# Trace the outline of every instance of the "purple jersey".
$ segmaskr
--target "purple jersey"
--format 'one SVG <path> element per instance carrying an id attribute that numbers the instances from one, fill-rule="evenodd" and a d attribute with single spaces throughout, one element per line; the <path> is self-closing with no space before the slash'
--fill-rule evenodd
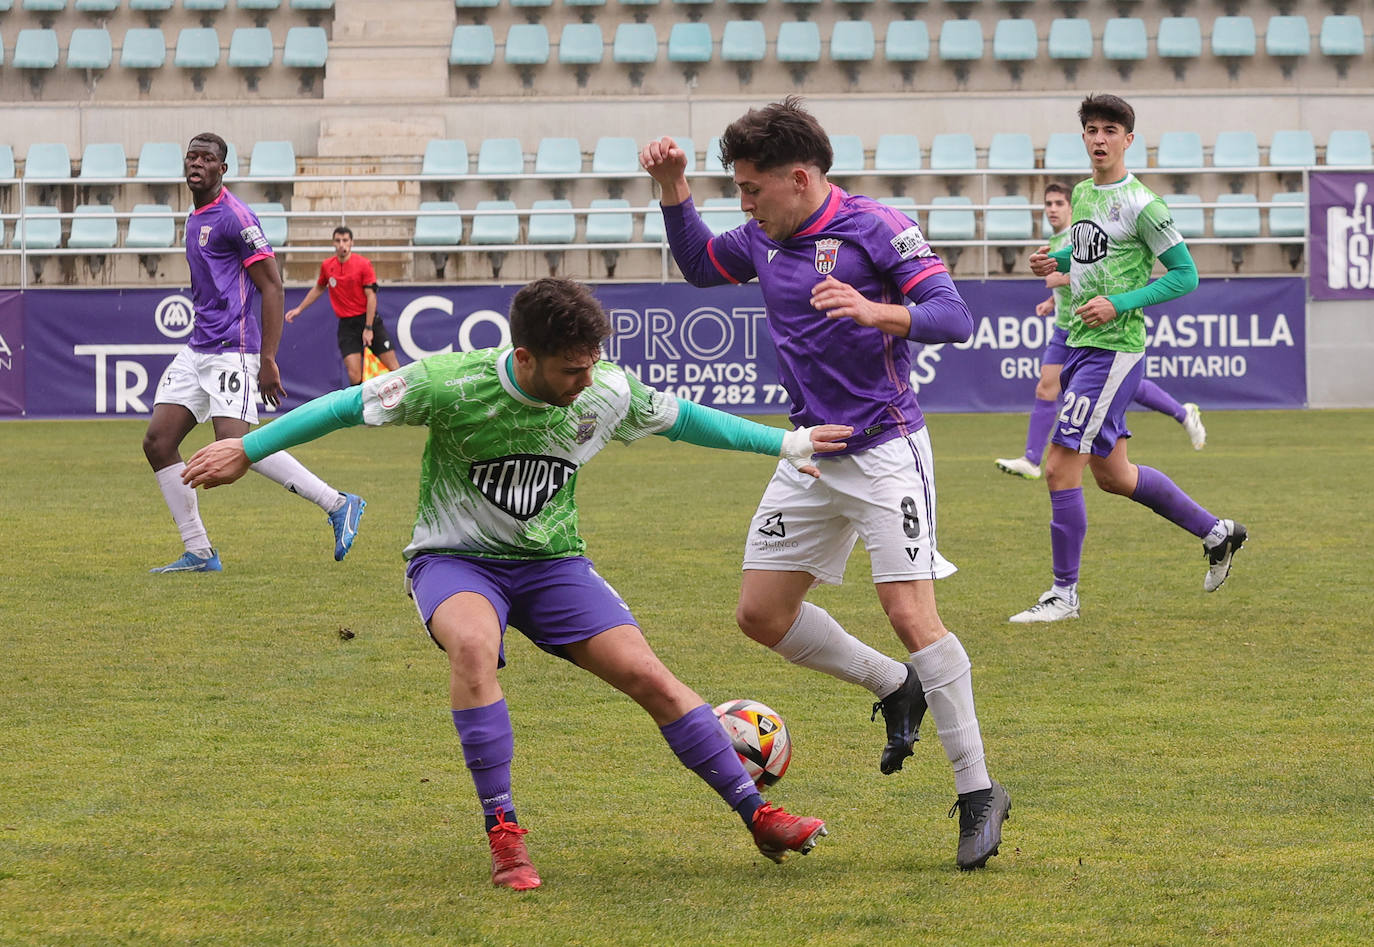
<path id="1" fill-rule="evenodd" d="M 221 188 L 220 194 L 209 204 L 192 210 L 186 224 L 186 250 L 195 316 L 189 347 L 199 352 L 226 351 L 257 353 L 261 347 L 261 327 L 255 311 L 259 294 L 246 269 L 257 260 L 274 257 L 274 252 L 264 236 L 258 219 L 250 209 L 226 189 Z"/>
<path id="2" fill-rule="evenodd" d="M 699 286 L 760 280 L 771 335 L 778 357 L 780 379 L 792 400 L 791 421 L 798 426 L 830 423 L 851 425 L 855 430 L 846 452 L 860 451 L 921 429 L 925 422 L 910 382 L 910 346 L 906 340 L 845 318 L 830 318 L 810 306 L 811 289 L 829 275 L 850 285 L 870 301 L 902 305 L 914 301 L 912 339 L 928 342 L 961 341 L 971 333 L 972 321 L 941 260 L 932 251 L 917 224 L 901 212 L 867 197 L 852 196 L 832 184 L 830 196 L 793 236 L 779 243 L 768 237 L 755 221 L 713 237 L 690 201 L 663 208 L 667 234 L 677 263 L 690 283 Z"/>

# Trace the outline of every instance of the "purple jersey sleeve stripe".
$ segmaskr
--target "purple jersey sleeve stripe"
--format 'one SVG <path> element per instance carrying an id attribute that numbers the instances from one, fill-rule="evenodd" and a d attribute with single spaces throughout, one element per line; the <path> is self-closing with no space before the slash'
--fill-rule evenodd
<path id="1" fill-rule="evenodd" d="M 907 283 L 903 284 L 900 288 L 904 295 L 909 294 L 912 288 L 929 277 L 939 273 L 947 273 L 948 271 L 945 265 L 942 262 L 925 268 L 913 276 Z"/>
<path id="2" fill-rule="evenodd" d="M 714 249 L 714 238 L 707 243 L 707 253 L 711 262 L 719 273 L 732 284 L 738 285 L 740 281 L 730 274 L 717 258 Z"/>

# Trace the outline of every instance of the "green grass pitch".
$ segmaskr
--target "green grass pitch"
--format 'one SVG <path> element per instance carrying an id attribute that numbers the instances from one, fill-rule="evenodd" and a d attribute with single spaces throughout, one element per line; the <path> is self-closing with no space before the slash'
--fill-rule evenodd
<path id="1" fill-rule="evenodd" d="M 1089 488 L 1082 619 L 1040 628 L 1006 623 L 1049 585 L 1046 487 L 1001 475 L 991 462 L 1022 444 L 1024 415 L 934 415 L 930 420 L 938 471 L 940 548 L 961 570 L 938 587 L 943 617 L 969 650 L 990 767 L 1015 799 L 1000 855 L 977 874 L 955 870 L 952 776 L 930 723 L 903 773 L 878 775 L 881 723 L 869 723 L 869 695 L 792 665 L 740 637 L 732 622 L 744 528 L 771 469 L 770 460 L 650 440 L 605 451 L 579 478 L 584 531 L 599 569 L 632 605 L 662 658 L 709 701 L 756 697 L 785 715 L 797 747 L 790 771 L 770 796 L 793 811 L 825 817 L 832 832 L 811 855 L 776 867 L 756 852 L 734 814 L 674 760 L 646 715 L 619 694 L 511 633 L 503 681 L 516 725 L 515 797 L 545 888 L 523 895 L 491 888 L 479 812 L 447 711 L 446 668 L 403 593 L 400 551 L 410 533 L 422 430 L 343 431 L 294 452 L 324 478 L 369 500 L 359 539 L 348 559 L 336 564 L 324 514 L 259 477 L 201 495 L 202 513 L 226 566 L 223 575 L 148 575 L 181 553 L 175 530 L 140 451 L 142 421 L 0 423 L 0 944 L 36 944 L 703 944 L 1367 944 L 1373 926 L 1374 620 L 1371 616 L 1374 411 L 1209 412 L 1207 450 L 1195 454 L 1179 426 L 1156 415 L 1133 415 L 1132 459 L 1161 468 L 1211 511 L 1244 521 L 1252 535 L 1224 589 L 1204 595 L 1201 543 L 1140 507 Z M 814 594 L 847 628 L 892 655 L 900 651 L 878 608 L 859 549 L 844 584 Z"/>

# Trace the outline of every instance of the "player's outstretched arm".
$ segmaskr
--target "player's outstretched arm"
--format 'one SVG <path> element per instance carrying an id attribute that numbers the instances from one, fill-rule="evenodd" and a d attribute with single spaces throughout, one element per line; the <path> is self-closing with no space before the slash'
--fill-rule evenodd
<path id="1" fill-rule="evenodd" d="M 182 479 L 188 486 L 209 488 L 232 483 L 247 473 L 251 466 L 241 438 L 227 438 L 214 441 L 198 450 L 186 464 Z"/>
<path id="2" fill-rule="evenodd" d="M 752 452 L 780 457 L 810 476 L 819 477 L 819 470 L 810 462 L 813 454 L 842 450 L 846 445 L 843 439 L 852 434 L 852 427 L 840 425 L 821 425 L 787 432 L 679 398 L 677 419 L 670 428 L 659 433 L 672 440 L 682 440 L 699 446 Z"/>
<path id="3" fill-rule="evenodd" d="M 311 287 L 306 296 L 299 305 L 285 312 L 284 317 L 285 322 L 290 323 L 303 311 L 311 306 L 323 293 L 324 289 L 317 283 Z"/>

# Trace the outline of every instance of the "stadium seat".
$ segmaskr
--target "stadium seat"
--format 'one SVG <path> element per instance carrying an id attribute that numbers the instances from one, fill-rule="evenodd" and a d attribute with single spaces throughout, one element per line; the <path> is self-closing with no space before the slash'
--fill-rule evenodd
<path id="1" fill-rule="evenodd" d="M 120 0 L 75 0 L 74 9 L 78 11 L 97 15 L 112 13 L 118 10 L 120 5 Z"/>
<path id="2" fill-rule="evenodd" d="M 1059 18 L 1051 21 L 1047 47 L 1049 57 L 1053 60 L 1061 62 L 1067 78 L 1071 80 L 1075 78 L 1079 63 L 1092 59 L 1094 50 L 1094 44 L 1091 24 L 1089 20 L 1082 18 Z"/>
<path id="3" fill-rule="evenodd" d="M 981 23 L 976 20 L 947 20 L 942 24 L 939 36 L 938 53 L 940 60 L 952 64 L 957 79 L 961 82 L 966 81 L 968 74 L 968 62 L 982 59 L 984 42 Z"/>
<path id="4" fill-rule="evenodd" d="M 604 136 L 597 139 L 593 153 L 591 170 L 595 173 L 604 174 L 622 174 L 628 176 L 637 176 L 641 171 L 638 161 L 639 147 L 636 139 L 628 136 Z"/>
<path id="5" fill-rule="evenodd" d="M 703 156 L 703 172 L 713 174 L 727 174 L 720 160 L 720 136 L 715 136 L 709 140 Z"/>
<path id="6" fill-rule="evenodd" d="M 520 141 L 514 138 L 492 138 L 483 140 L 479 148 L 476 171 L 478 175 L 493 178 L 495 185 L 494 189 L 498 199 L 506 199 L 510 191 L 510 185 L 507 179 L 524 173 L 524 158 Z"/>
<path id="7" fill-rule="evenodd" d="M 259 219 L 262 226 L 262 231 L 268 242 L 274 249 L 285 246 L 288 240 L 288 222 L 283 203 L 270 202 L 248 203 L 249 207 Z"/>
<path id="8" fill-rule="evenodd" d="M 328 38 L 325 28 L 318 26 L 294 26 L 287 29 L 282 55 L 282 66 L 302 70 L 301 86 L 307 92 L 313 85 L 315 76 L 325 68 L 328 57 Z"/>
<path id="9" fill-rule="evenodd" d="M 1156 167 L 1164 169 L 1188 169 L 1201 168 L 1204 164 L 1202 147 L 1200 135 L 1193 132 L 1163 132 L 1160 137 L 1156 155 Z"/>
<path id="10" fill-rule="evenodd" d="M 118 223 L 113 206 L 106 204 L 82 204 L 75 207 L 67 242 L 69 248 L 94 250 L 111 249 L 118 244 Z M 99 269 L 98 257 L 91 261 L 92 269 Z"/>
<path id="11" fill-rule="evenodd" d="M 989 205 L 998 205 L 1000 209 L 990 209 L 985 213 L 984 227 L 986 239 L 993 242 L 1030 240 L 1034 235 L 1034 227 L 1032 213 L 1028 198 L 1023 195 L 995 195 L 988 199 Z M 1020 257 L 1027 250 L 1019 246 L 1004 246 L 998 248 L 1004 273 L 1011 273 L 1017 267 Z"/>
<path id="12" fill-rule="evenodd" d="M 1286 237 L 1305 236 L 1308 222 L 1307 196 L 1304 191 L 1295 192 L 1278 192 L 1272 195 L 1271 202 L 1287 206 L 1269 208 L 1268 213 L 1268 230 L 1270 235 Z"/>
<path id="13" fill-rule="evenodd" d="M 747 83 L 751 80 L 753 64 L 764 60 L 767 48 L 767 44 L 763 22 L 756 20 L 731 20 L 726 22 L 723 30 L 720 48 L 720 57 L 723 62 L 734 63 L 741 82 Z"/>
<path id="14" fill-rule="evenodd" d="M 1213 236 L 1218 238 L 1241 239 L 1254 238 L 1260 235 L 1260 213 L 1255 195 L 1250 193 L 1232 193 L 1217 195 L 1217 204 L 1235 205 L 1215 208 L 1213 219 Z M 1232 263 L 1238 270 L 1242 263 L 1244 254 L 1242 246 L 1232 246 L 1231 253 Z"/>
<path id="15" fill-rule="evenodd" d="M 1323 55 L 1334 62 L 1339 76 L 1345 78 L 1351 61 L 1365 54 L 1365 36 L 1362 22 L 1359 16 L 1331 14 L 1324 17 L 1319 36 L 1319 48 Z"/>
<path id="16" fill-rule="evenodd" d="M 1200 207 L 1181 207 L 1176 205 L 1187 204 L 1201 204 L 1201 196 L 1194 194 L 1176 194 L 1162 194 L 1162 199 L 1169 208 L 1176 228 L 1182 237 L 1186 239 L 1202 238 L 1205 234 L 1205 220 L 1204 209 Z"/>
<path id="17" fill-rule="evenodd" d="M 1124 156 L 1127 169 L 1131 171 L 1139 171 L 1148 168 L 1148 148 L 1146 139 L 1142 134 L 1136 133 Z"/>
<path id="18" fill-rule="evenodd" d="M 123 146 L 118 143 L 93 143 L 87 145 L 83 150 L 78 180 L 125 178 L 128 172 L 126 155 Z M 116 184 L 101 184 L 94 187 L 98 202 L 108 204 L 113 202 Z"/>
<path id="19" fill-rule="evenodd" d="M 644 214 L 641 241 L 647 243 L 662 245 L 666 244 L 666 230 L 660 206 L 656 201 L 649 205 Z"/>
<path id="20" fill-rule="evenodd" d="M 289 179 L 296 175 L 296 162 L 294 148 L 289 140 L 268 140 L 256 142 L 250 154 L 249 178 L 280 178 Z"/>
<path id="21" fill-rule="evenodd" d="M 995 59 L 1009 64 L 1012 80 L 1018 83 L 1021 77 L 1022 63 L 1035 60 L 1038 55 L 1039 39 L 1035 20 L 1030 19 L 1000 19 L 994 30 L 993 41 L 993 54 Z"/>
<path id="22" fill-rule="evenodd" d="M 113 61 L 112 38 L 105 28 L 77 28 L 72 30 L 68 46 L 66 64 L 69 68 L 86 70 L 90 72 L 108 69 Z"/>
<path id="23" fill-rule="evenodd" d="M 809 15 L 809 7 L 820 4 L 821 0 L 782 0 L 782 4 L 791 9 L 798 21 L 805 20 Z M 676 2 L 711 2 L 711 0 L 676 0 Z"/>
<path id="24" fill-rule="evenodd" d="M 679 22 L 672 25 L 667 46 L 668 60 L 683 66 L 684 77 L 690 82 L 694 79 L 701 64 L 710 62 L 712 57 L 713 39 L 710 25 L 703 22 Z"/>
<path id="25" fill-rule="evenodd" d="M 1271 137 L 1267 164 L 1274 167 L 1314 168 L 1317 164 L 1315 140 L 1311 132 L 1306 130 L 1278 130 Z M 1301 172 L 1280 175 L 1281 180 L 1294 187 L 1300 186 Z"/>
<path id="26" fill-rule="evenodd" d="M 0 143 L 0 181 L 7 181 L 17 178 L 14 155 L 12 146 L 6 143 Z M 3 245 L 3 237 L 0 237 L 0 245 Z"/>
<path id="27" fill-rule="evenodd" d="M 547 137 L 541 139 L 536 150 L 533 170 L 535 174 L 547 175 L 552 179 L 549 184 L 549 188 L 555 198 L 562 198 L 567 189 L 568 179 L 581 173 L 583 160 L 580 143 L 575 137 Z"/>
<path id="28" fill-rule="evenodd" d="M 1241 61 L 1255 57 L 1256 50 L 1256 35 L 1252 19 L 1248 16 L 1220 16 L 1214 21 L 1211 42 L 1213 55 L 1226 61 L 1228 73 L 1232 78 L 1238 77 Z"/>
<path id="29" fill-rule="evenodd" d="M 1306 18 L 1298 15 L 1280 15 L 1269 18 L 1265 39 L 1265 52 L 1271 57 L 1279 59 L 1282 73 L 1285 77 L 1291 76 L 1298 60 L 1309 55 L 1311 47 L 1311 38 Z"/>
<path id="30" fill-rule="evenodd" d="M 638 23 L 643 23 L 647 18 L 651 8 L 660 5 L 660 0 L 617 0 L 621 5 L 631 7 L 634 21 Z"/>
<path id="31" fill-rule="evenodd" d="M 929 158 L 929 167 L 934 170 L 962 172 L 975 170 L 976 166 L 976 149 L 972 135 L 965 133 L 942 133 L 934 136 Z"/>
<path id="32" fill-rule="evenodd" d="M 150 26 L 156 26 L 160 19 L 161 14 L 168 12 L 173 8 L 173 0 L 129 0 L 129 9 L 132 11 L 145 13 Z"/>
<path id="33" fill-rule="evenodd" d="M 271 67 L 275 54 L 271 30 L 265 27 L 237 27 L 231 35 L 228 56 L 228 64 L 233 68 L 242 70 L 249 91 L 257 91 L 260 70 Z"/>
<path id="34" fill-rule="evenodd" d="M 193 87 L 198 91 L 203 89 L 205 80 L 204 71 L 213 68 L 218 64 L 220 53 L 218 36 L 213 27 L 182 28 L 179 34 L 173 60 L 175 66 L 188 70 L 192 79 Z"/>
<path id="35" fill-rule="evenodd" d="M 541 199 L 533 202 L 530 209 L 538 211 L 563 211 L 559 213 L 542 213 L 529 215 L 527 239 L 530 244 L 572 244 L 576 237 L 576 218 L 572 212 L 572 203 L 565 199 Z M 551 269 L 555 262 L 551 259 Z"/>
<path id="36" fill-rule="evenodd" d="M 560 34 L 558 49 L 558 60 L 561 65 L 574 67 L 578 88 L 585 88 L 589 79 L 591 66 L 599 64 L 603 61 L 605 43 L 600 24 L 592 22 L 565 23 Z"/>
<path id="37" fill-rule="evenodd" d="M 291 9 L 307 11 L 307 13 L 333 10 L 334 6 L 334 0 L 290 0 L 289 5 Z"/>
<path id="38" fill-rule="evenodd" d="M 44 15 L 62 12 L 66 7 L 66 0 L 22 0 L 21 6 L 24 11 Z M 51 25 L 45 22 L 45 26 Z"/>
<path id="39" fill-rule="evenodd" d="M 885 30 L 884 45 L 884 59 L 890 63 L 898 63 L 904 82 L 911 82 L 914 74 L 914 63 L 928 61 L 930 54 L 930 42 L 928 29 L 924 21 L 915 19 L 909 20 L 890 20 Z"/>
<path id="40" fill-rule="evenodd" d="M 200 13 L 199 21 L 202 27 L 211 27 L 214 23 L 216 14 L 224 11 L 227 5 L 227 0 L 183 0 L 182 6 L 185 10 Z"/>
<path id="41" fill-rule="evenodd" d="M 1185 76 L 1187 64 L 1200 58 L 1202 51 L 1202 36 L 1200 23 L 1196 17 L 1191 16 L 1163 17 L 1159 24 L 1156 43 L 1156 50 L 1159 57 L 1169 61 L 1176 77 L 1182 80 Z"/>
<path id="42" fill-rule="evenodd" d="M 487 9 L 496 9 L 500 4 L 500 0 L 455 0 L 455 6 L 460 11 L 472 11 L 476 22 L 481 23 Z"/>
<path id="43" fill-rule="evenodd" d="M 1103 56 L 1116 63 L 1118 71 L 1124 79 L 1128 77 L 1135 63 L 1146 59 L 1148 55 L 1148 43 L 1144 20 L 1137 17 L 1115 17 L 1107 20 L 1102 38 Z"/>
<path id="44" fill-rule="evenodd" d="M 595 8 L 605 6 L 607 0 L 564 0 L 564 5 L 571 8 L 576 8 L 581 22 L 597 22 L 597 13 Z"/>
<path id="45" fill-rule="evenodd" d="M 30 84 L 35 94 L 39 93 L 47 73 L 56 67 L 59 55 L 57 33 L 52 29 L 21 29 L 18 34 L 11 61 L 14 68 L 28 71 Z"/>
<path id="46" fill-rule="evenodd" d="M 642 84 L 644 73 L 643 66 L 656 62 L 659 54 L 658 40 L 654 24 L 647 23 L 622 23 L 617 26 L 612 49 L 612 58 L 616 63 L 630 66 L 629 77 L 633 86 L 637 87 Z"/>
<path id="47" fill-rule="evenodd" d="M 432 139 L 427 142 L 422 160 L 421 177 L 450 178 L 468 174 L 469 164 L 469 155 L 466 143 L 463 139 Z M 448 200 L 452 196 L 453 184 L 447 180 L 440 180 L 434 189 L 442 200 Z"/>
<path id="48" fill-rule="evenodd" d="M 518 244 L 520 235 L 520 222 L 515 203 L 509 200 L 483 200 L 475 207 L 479 215 L 474 215 L 469 241 L 474 245 L 489 246 Z M 494 278 L 499 275 L 505 251 L 494 251 L 487 253 L 492 265 Z M 507 213 L 480 215 L 484 211 L 511 211 Z"/>
<path id="49" fill-rule="evenodd" d="M 414 244 L 424 246 L 456 246 L 462 243 L 462 222 L 459 205 L 451 201 L 425 201 L 420 203 L 418 210 L 422 213 L 416 217 L 413 239 Z"/>
<path id="50" fill-rule="evenodd" d="M 1364 129 L 1338 130 L 1331 132 L 1326 147 L 1324 164 L 1328 166 L 1366 167 L 1374 163 L 1371 159 L 1371 140 L 1369 131 Z"/>
<path id="51" fill-rule="evenodd" d="M 865 167 L 864 147 L 862 139 L 859 135 L 830 135 L 829 140 L 832 147 L 833 159 L 830 174 L 841 175 L 861 173 Z"/>
<path id="52" fill-rule="evenodd" d="M 589 206 L 593 209 L 623 209 L 624 213 L 610 213 L 588 214 L 586 218 L 585 240 L 590 243 L 630 243 L 633 238 L 633 221 L 628 200 L 622 199 L 599 198 L 591 201 Z"/>
<path id="53" fill-rule="evenodd" d="M 1035 169 L 1034 147 L 1030 135 L 1023 133 L 1003 133 L 994 133 L 989 146 L 987 164 L 989 170 L 1028 171 Z"/>
<path id="54" fill-rule="evenodd" d="M 686 173 L 691 174 L 697 170 L 697 156 L 694 142 L 691 137 L 672 134 L 668 135 L 684 150 L 686 161 L 686 165 L 685 169 Z"/>
<path id="55" fill-rule="evenodd" d="M 707 198 L 701 208 L 700 214 L 703 221 L 714 234 L 719 234 L 736 228 L 746 223 L 749 218 L 740 207 L 738 199 L 730 197 Z"/>
<path id="56" fill-rule="evenodd" d="M 927 239 L 932 243 L 951 241 L 970 241 L 976 239 L 976 213 L 971 209 L 972 201 L 967 196 L 939 195 L 930 202 L 936 207 L 929 211 L 925 231 Z M 950 247 L 940 255 L 951 265 L 957 262 L 961 248 Z"/>
<path id="57" fill-rule="evenodd" d="M 58 248 L 61 243 L 62 222 L 57 216 L 59 212 L 57 206 L 29 205 L 23 208 L 21 219 L 16 220 L 11 246 L 17 248 L 24 247 L 30 250 L 49 250 Z"/>
<path id="58" fill-rule="evenodd" d="M 495 61 L 495 43 L 494 32 L 489 24 L 459 24 L 454 27 L 451 42 L 449 57 L 449 65 L 463 67 L 488 67 Z M 480 81 L 480 71 L 476 68 L 469 68 L 466 73 L 469 88 L 477 88 Z"/>
<path id="59" fill-rule="evenodd" d="M 129 218 L 124 244 L 125 248 L 150 250 L 169 248 L 174 244 L 176 235 L 176 224 L 173 210 L 168 204 L 139 204 L 133 206 L 133 217 Z M 141 254 L 140 259 L 150 276 L 155 275 L 160 256 L 153 254 Z M 136 216 L 152 214 L 158 216 Z"/>
<path id="60" fill-rule="evenodd" d="M 880 171 L 896 171 L 919 170 L 922 166 L 920 145 L 918 136 L 911 134 L 889 133 L 880 136 L 875 149 L 874 168 Z"/>
<path id="61" fill-rule="evenodd" d="M 831 60 L 845 64 L 846 74 L 852 84 L 858 81 L 860 66 L 873 61 L 875 55 L 876 41 L 872 24 L 866 20 L 837 20 L 832 29 L 829 48 Z"/>
<path id="62" fill-rule="evenodd" d="M 914 220 L 916 217 L 916 199 L 906 196 L 895 195 L 879 198 L 879 203 L 902 210 L 905 213 Z"/>
<path id="63" fill-rule="evenodd" d="M 776 58 L 781 62 L 789 64 L 791 76 L 795 82 L 800 83 L 804 80 L 808 66 L 819 61 L 820 57 L 821 43 L 819 27 L 813 21 L 785 21 L 779 25 L 776 40 Z"/>
<path id="64" fill-rule="evenodd" d="M 141 147 L 134 176 L 139 179 L 154 178 L 181 178 L 183 171 L 183 155 L 181 146 L 172 142 L 145 142 Z"/>
<path id="65" fill-rule="evenodd" d="M 269 21 L 269 14 L 280 9 L 282 0 L 236 0 L 237 9 L 251 11 L 256 27 L 266 27 Z"/>
<path id="66" fill-rule="evenodd" d="M 147 92 L 151 89 L 152 70 L 160 69 L 166 62 L 167 51 L 165 38 L 161 28 L 131 28 L 125 32 L 120 58 L 121 68 L 138 70 L 140 91 Z"/>
<path id="67" fill-rule="evenodd" d="M 1070 132 L 1056 132 L 1050 134 L 1045 148 L 1044 167 L 1047 172 L 1090 172 L 1091 166 L 1081 135 Z"/>
<path id="68" fill-rule="evenodd" d="M 225 176 L 226 179 L 234 179 L 239 177 L 239 166 L 237 149 L 234 143 L 231 141 L 226 143 L 227 151 L 225 162 L 228 169 Z"/>
<path id="69" fill-rule="evenodd" d="M 1259 153 L 1257 137 L 1254 132 L 1246 131 L 1218 132 L 1213 151 L 1212 167 L 1221 168 L 1250 168 L 1259 166 Z"/>
<path id="70" fill-rule="evenodd" d="M 541 23 L 518 23 L 510 26 L 507 34 L 503 60 L 509 65 L 516 66 L 519 70 L 525 88 L 533 87 L 533 68 L 548 63 L 550 49 L 547 28 Z"/>
<path id="71" fill-rule="evenodd" d="M 34 143 L 27 150 L 23 177 L 27 179 L 66 180 L 72 178 L 70 154 L 65 143 Z"/>

